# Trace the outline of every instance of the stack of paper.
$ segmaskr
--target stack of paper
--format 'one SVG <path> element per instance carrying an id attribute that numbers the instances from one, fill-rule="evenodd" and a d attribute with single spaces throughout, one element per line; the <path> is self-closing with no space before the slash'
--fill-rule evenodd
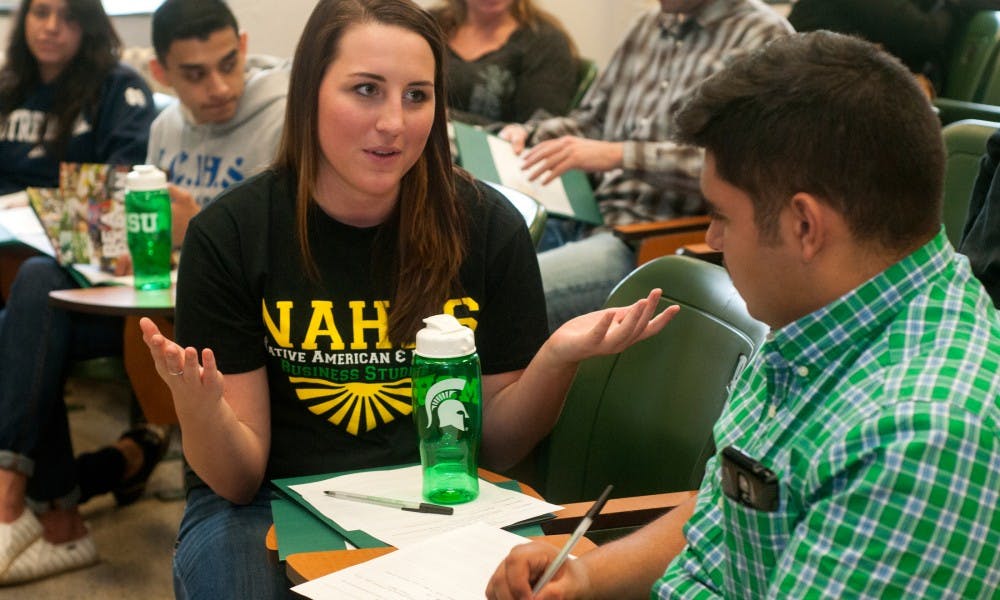
<path id="1" fill-rule="evenodd" d="M 422 468 L 417 465 L 403 468 L 358 472 L 289 487 L 314 509 L 346 531 L 361 531 L 389 545 L 401 548 L 412 545 L 441 533 L 477 523 L 499 528 L 542 516 L 562 508 L 521 493 L 501 488 L 480 479 L 480 495 L 475 501 L 454 506 L 454 515 L 441 515 L 411 512 L 394 508 L 329 497 L 323 492 L 334 490 L 421 502 Z"/>
<path id="2" fill-rule="evenodd" d="M 472 524 L 424 540 L 409 547 L 294 587 L 293 591 L 315 600 L 327 599 L 350 600 L 466 600 L 470 598 L 482 598 L 489 579 L 498 565 L 513 547 L 526 542 L 526 539 L 506 531 L 482 524 Z"/>
<path id="3" fill-rule="evenodd" d="M 5 208 L 0 209 L 0 245 L 24 244 L 50 256 L 54 256 L 55 252 L 46 233 L 33 210 L 28 205 L 28 195 L 22 191 L 18 193 L 0 197 L 0 202 L 4 203 Z M 19 200 L 23 200 L 23 204 L 15 204 Z"/>

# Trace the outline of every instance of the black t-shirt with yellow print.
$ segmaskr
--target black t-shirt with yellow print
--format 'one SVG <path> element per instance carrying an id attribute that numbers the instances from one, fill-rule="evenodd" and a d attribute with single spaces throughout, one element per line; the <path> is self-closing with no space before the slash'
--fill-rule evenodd
<path id="1" fill-rule="evenodd" d="M 385 341 L 389 289 L 373 266 L 373 251 L 394 242 L 379 235 L 379 229 L 346 226 L 316 209 L 311 216 L 310 246 L 322 279 L 313 282 L 304 273 L 296 239 L 294 204 L 288 178 L 269 170 L 224 193 L 190 222 L 182 254 L 176 304 L 176 336 L 181 345 L 212 348 L 222 373 L 240 373 L 266 367 L 271 403 L 271 448 L 267 479 L 419 461 L 415 428 L 411 413 L 409 372 L 412 345 L 391 345 Z M 536 256 L 522 218 L 507 201 L 485 186 L 474 187 L 459 179 L 459 195 L 468 204 L 471 228 L 470 248 L 460 274 L 461 281 L 442 308 L 473 328 L 484 375 L 524 368 L 547 336 L 546 314 Z"/>

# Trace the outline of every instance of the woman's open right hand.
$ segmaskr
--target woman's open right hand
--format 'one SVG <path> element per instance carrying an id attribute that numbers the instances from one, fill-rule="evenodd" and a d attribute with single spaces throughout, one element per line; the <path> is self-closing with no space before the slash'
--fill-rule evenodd
<path id="1" fill-rule="evenodd" d="M 183 348 L 163 335 L 152 320 L 145 317 L 139 320 L 144 340 L 150 350 L 157 372 L 171 390 L 178 410 L 183 409 L 182 405 L 202 399 L 210 399 L 219 400 L 223 393 L 223 375 L 218 371 L 213 351 L 207 347 L 202 351 L 200 364 L 197 350 L 192 347 Z"/>

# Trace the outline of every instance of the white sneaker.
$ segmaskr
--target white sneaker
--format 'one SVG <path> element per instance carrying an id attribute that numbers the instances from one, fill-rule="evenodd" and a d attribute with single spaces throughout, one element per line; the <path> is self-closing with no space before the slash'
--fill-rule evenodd
<path id="1" fill-rule="evenodd" d="M 64 543 L 54 544 L 40 537 L 36 540 L 13 561 L 7 570 L 0 575 L 0 585 L 5 585 L 40 579 L 57 574 L 95 564 L 99 559 L 96 547 L 91 536 L 87 534 L 83 538 Z"/>
<path id="2" fill-rule="evenodd" d="M 10 523 L 0 523 L 0 573 L 6 571 L 16 557 L 24 551 L 35 541 L 41 538 L 42 526 L 32 511 L 25 508 L 21 515 L 14 521 Z"/>

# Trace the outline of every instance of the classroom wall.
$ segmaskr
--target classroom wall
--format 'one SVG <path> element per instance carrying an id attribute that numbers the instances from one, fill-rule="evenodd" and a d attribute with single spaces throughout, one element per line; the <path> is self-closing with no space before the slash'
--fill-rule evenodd
<path id="1" fill-rule="evenodd" d="M 601 66 L 606 64 L 615 46 L 639 11 L 659 4 L 653 0 L 536 0 L 538 5 L 558 16 L 574 38 L 582 55 L 593 58 Z M 314 0 L 228 0 L 242 27 L 249 32 L 251 52 L 291 57 L 300 33 L 314 5 Z M 116 28 L 127 46 L 149 46 L 149 16 L 126 16 L 113 18 Z M 5 15 L 0 18 L 0 29 L 5 44 L 10 18 Z M 438 0 L 416 0 L 418 4 L 428 8 Z"/>
<path id="2" fill-rule="evenodd" d="M 638 14 L 659 4 L 658 0 L 535 0 L 537 5 L 559 17 L 575 40 L 582 55 L 593 59 L 602 67 L 607 64 L 614 49 Z M 315 0 L 228 0 L 240 24 L 250 35 L 251 52 L 291 57 L 302 29 L 314 5 Z M 150 25 L 148 16 L 113 17 L 116 28 L 127 46 L 150 46 Z M 0 16 L 0 31 L 5 41 L 9 23 L 9 16 Z M 440 0 L 414 0 L 423 7 L 430 7 Z M 774 6 L 781 14 L 787 14 L 790 3 Z"/>

